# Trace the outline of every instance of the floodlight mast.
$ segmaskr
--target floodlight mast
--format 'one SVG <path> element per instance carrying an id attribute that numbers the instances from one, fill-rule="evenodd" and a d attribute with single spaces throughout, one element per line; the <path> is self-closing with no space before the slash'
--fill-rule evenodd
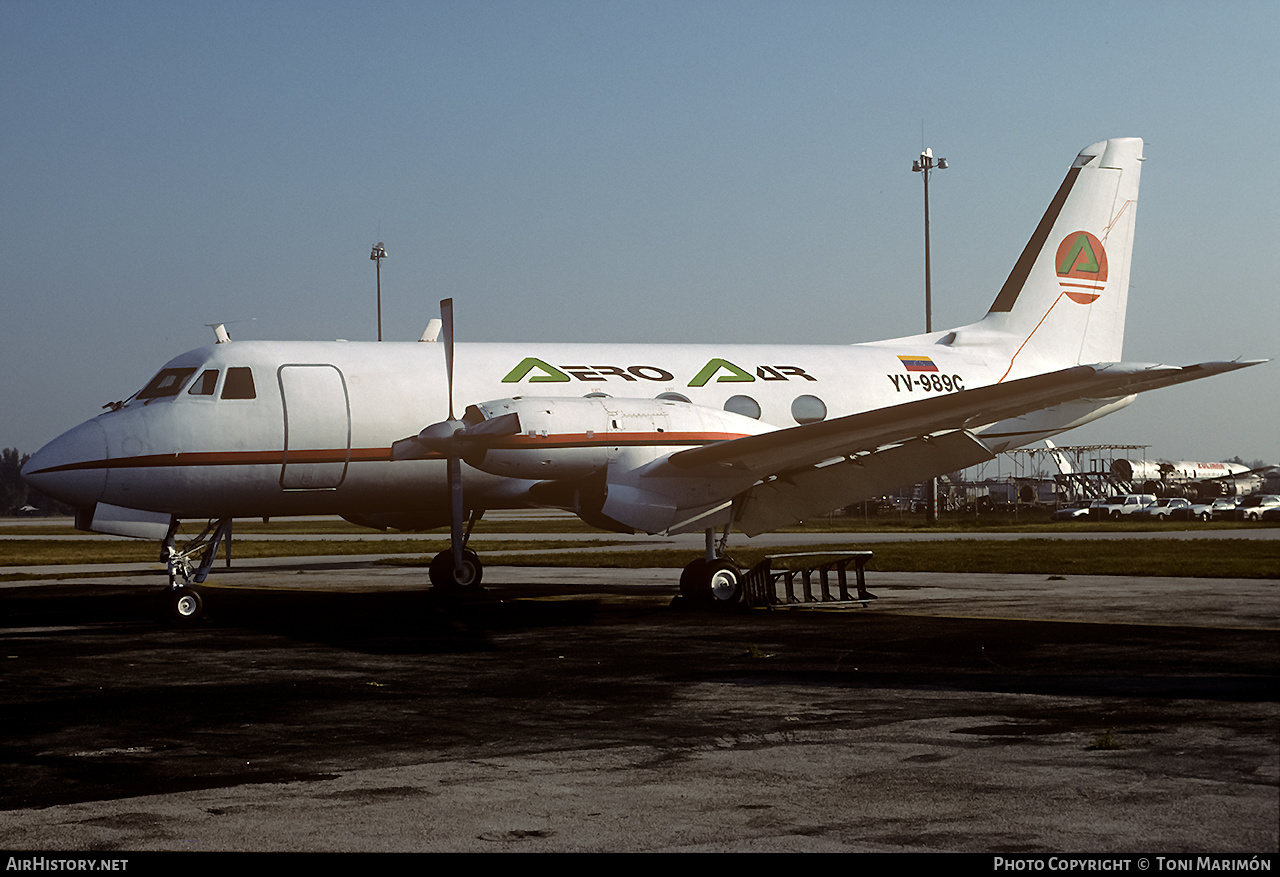
<path id="1" fill-rule="evenodd" d="M 948 165 L 946 158 L 935 159 L 930 148 L 926 148 L 912 166 L 913 172 L 922 172 L 924 183 L 924 228 L 925 266 L 925 294 L 926 332 L 932 332 L 931 295 L 931 267 L 929 201 L 929 174 L 935 168 L 939 170 L 947 169 Z"/>
<path id="2" fill-rule="evenodd" d="M 380 343 L 383 339 L 382 334 L 381 294 L 380 291 L 380 266 L 381 260 L 387 256 L 384 244 L 381 241 L 373 245 L 370 259 L 376 262 L 377 284 L 377 339 Z"/>
<path id="3" fill-rule="evenodd" d="M 924 246 L 925 268 L 925 305 L 926 333 L 932 333 L 931 276 L 930 229 L 929 206 L 929 173 L 934 169 L 942 170 L 948 167 L 946 158 L 935 159 L 930 148 L 926 148 L 912 165 L 912 171 L 922 173 L 924 184 Z M 929 524 L 937 523 L 938 507 L 937 479 L 931 479 L 928 481 L 926 519 Z"/>

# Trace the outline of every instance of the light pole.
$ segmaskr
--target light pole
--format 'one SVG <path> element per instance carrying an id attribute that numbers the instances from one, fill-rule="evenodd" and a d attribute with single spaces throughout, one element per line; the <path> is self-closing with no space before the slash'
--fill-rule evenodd
<path id="1" fill-rule="evenodd" d="M 931 292 L 930 222 L 929 217 L 929 173 L 934 169 L 942 170 L 948 167 L 946 158 L 935 159 L 930 148 L 926 148 L 912 166 L 912 171 L 922 173 L 924 184 L 924 244 L 925 266 L 925 309 L 926 333 L 932 333 Z M 936 478 L 928 481 L 926 519 L 929 524 L 937 523 L 938 507 L 938 499 L 937 482 Z"/>
<path id="2" fill-rule="evenodd" d="M 387 255 L 383 242 L 379 242 L 373 245 L 370 259 L 376 262 L 377 278 L 377 340 L 382 342 L 381 294 L 380 291 L 380 267 L 381 259 L 385 258 Z"/>

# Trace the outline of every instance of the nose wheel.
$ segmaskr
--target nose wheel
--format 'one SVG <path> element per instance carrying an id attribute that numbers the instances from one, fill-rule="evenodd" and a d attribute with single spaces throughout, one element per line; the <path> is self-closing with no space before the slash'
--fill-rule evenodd
<path id="1" fill-rule="evenodd" d="M 184 586 L 172 589 L 167 592 L 168 606 L 171 617 L 182 623 L 192 623 L 200 619 L 203 613 L 203 604 L 200 595 L 193 589 Z"/>

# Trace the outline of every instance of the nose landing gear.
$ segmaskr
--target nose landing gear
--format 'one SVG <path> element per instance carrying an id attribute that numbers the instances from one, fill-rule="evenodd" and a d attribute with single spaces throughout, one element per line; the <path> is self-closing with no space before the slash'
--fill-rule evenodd
<path id="1" fill-rule="evenodd" d="M 162 557 L 168 569 L 169 587 L 164 593 L 169 615 L 181 623 L 193 623 L 203 616 L 203 602 L 201 596 L 191 585 L 204 582 L 216 558 L 220 542 L 226 542 L 226 564 L 230 567 L 230 544 L 232 532 L 232 519 L 226 518 L 208 522 L 201 533 L 180 549 L 176 545 L 177 531 L 181 521 L 174 517 L 162 545 Z"/>

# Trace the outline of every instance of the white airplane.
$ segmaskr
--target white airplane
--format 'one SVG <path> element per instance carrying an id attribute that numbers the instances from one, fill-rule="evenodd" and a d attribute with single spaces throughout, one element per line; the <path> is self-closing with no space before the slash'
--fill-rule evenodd
<path id="1" fill-rule="evenodd" d="M 1074 474 L 1075 467 L 1065 453 L 1056 446 L 1052 441 L 1045 439 L 1044 444 L 1046 448 L 1050 453 L 1060 473 L 1064 475 Z"/>
<path id="2" fill-rule="evenodd" d="M 1158 461 L 1118 459 L 1111 463 L 1111 471 L 1115 476 L 1132 482 L 1135 488 L 1141 487 L 1144 492 L 1160 495 L 1210 497 L 1221 495 L 1246 495 L 1260 489 L 1267 474 L 1278 467 L 1271 465 L 1253 469 L 1241 464 L 1217 462 L 1175 461 Z"/>
<path id="3" fill-rule="evenodd" d="M 443 343 L 233 342 L 220 329 L 217 343 L 171 359 L 137 394 L 53 440 L 31 457 L 22 474 L 34 488 L 77 507 L 81 529 L 162 539 L 176 612 L 192 617 L 201 611 L 196 592 L 234 518 L 332 514 L 376 528 L 424 529 L 450 525 L 452 546 L 431 563 L 430 578 L 438 588 L 471 588 L 481 581 L 481 562 L 467 546 L 470 528 L 485 510 L 536 507 L 562 508 L 603 529 L 664 534 L 705 531 L 706 551 L 681 574 L 681 593 L 707 602 L 739 599 L 742 573 L 723 552 L 732 528 L 752 536 L 915 482 L 979 463 L 1123 408 L 1140 392 L 1243 368 L 1255 361 L 1212 362 L 1184 367 L 1120 362 L 1143 141 L 1124 137 L 1094 144 L 1079 154 L 986 316 L 969 326 L 880 342 L 844 345 L 453 344 L 452 300 L 442 302 Z M 205 534 L 184 551 L 175 542 L 182 519 L 209 520 Z"/>

